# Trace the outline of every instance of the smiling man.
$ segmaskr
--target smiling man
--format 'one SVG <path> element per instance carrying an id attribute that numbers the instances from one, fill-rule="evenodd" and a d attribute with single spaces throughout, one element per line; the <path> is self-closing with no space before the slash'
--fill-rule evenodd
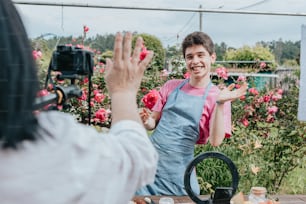
<path id="1" fill-rule="evenodd" d="M 174 79 L 167 82 L 159 91 L 160 97 L 151 114 L 141 114 L 142 119 L 145 127 L 149 130 L 155 129 L 150 139 L 159 153 L 159 159 L 157 172 L 154 183 L 138 190 L 136 195 L 186 195 L 183 182 L 185 169 L 194 157 L 194 148 L 195 144 L 205 144 L 209 141 L 211 145 L 216 146 L 220 145 L 225 137 L 231 135 L 231 101 L 245 95 L 247 88 L 247 84 L 244 84 L 238 89 L 233 90 L 234 84 L 221 90 L 216 86 L 212 84 L 210 76 L 211 66 L 216 61 L 216 55 L 214 49 L 214 43 L 208 35 L 202 32 L 195 32 L 188 35 L 184 40 L 182 44 L 183 55 L 186 63 L 186 67 L 191 76 L 187 79 Z M 191 185 L 194 192 L 199 192 L 199 186 L 194 172 L 191 178 Z"/>

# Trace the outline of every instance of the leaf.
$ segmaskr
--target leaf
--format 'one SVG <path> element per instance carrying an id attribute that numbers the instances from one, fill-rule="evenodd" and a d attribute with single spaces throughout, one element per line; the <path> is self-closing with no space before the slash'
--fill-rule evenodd
<path id="1" fill-rule="evenodd" d="M 298 132 L 297 130 L 292 130 L 288 135 L 288 136 L 292 137 L 290 136 L 294 136 L 299 133 Z"/>

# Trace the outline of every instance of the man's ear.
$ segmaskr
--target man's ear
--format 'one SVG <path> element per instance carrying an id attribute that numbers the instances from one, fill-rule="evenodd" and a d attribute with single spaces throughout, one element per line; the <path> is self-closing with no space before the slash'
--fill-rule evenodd
<path id="1" fill-rule="evenodd" d="M 212 65 L 213 64 L 214 64 L 217 58 L 215 51 L 211 56 Z"/>

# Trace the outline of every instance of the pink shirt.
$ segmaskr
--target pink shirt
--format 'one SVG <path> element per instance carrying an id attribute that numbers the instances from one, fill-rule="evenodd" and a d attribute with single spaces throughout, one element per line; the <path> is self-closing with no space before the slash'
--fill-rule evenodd
<path id="1" fill-rule="evenodd" d="M 208 139 L 210 130 L 210 126 L 212 122 L 211 117 L 214 110 L 216 106 L 216 98 L 220 91 L 217 86 L 213 86 L 210 91 L 206 99 L 199 125 L 200 131 L 200 135 L 197 144 L 206 144 Z M 166 102 L 169 95 L 184 79 L 175 79 L 167 82 L 162 86 L 159 92 L 161 96 L 155 105 L 152 110 L 154 111 L 161 112 Z M 231 103 L 227 101 L 224 105 L 224 117 L 225 137 L 229 137 L 231 134 Z M 200 96 L 204 94 L 206 88 L 198 88 L 191 86 L 188 82 L 180 89 L 188 94 Z"/>

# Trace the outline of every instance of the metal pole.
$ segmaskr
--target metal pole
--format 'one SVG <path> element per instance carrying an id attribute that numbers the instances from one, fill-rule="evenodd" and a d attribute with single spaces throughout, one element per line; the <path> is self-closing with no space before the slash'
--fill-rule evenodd
<path id="1" fill-rule="evenodd" d="M 63 3 L 41 2 L 19 1 L 14 0 L 16 1 L 12 1 L 16 4 L 25 5 L 50 6 L 71 7 L 78 7 L 95 8 L 116 9 L 140 10 L 162 11 L 186 12 L 198 12 L 213 13 L 217 13 L 238 14 L 243 14 L 264 15 L 269 15 L 290 16 L 306 16 L 306 13 L 300 13 L 278 12 L 271 12 L 249 11 L 233 10 L 213 9 L 201 9 L 179 8 L 162 8 L 142 7 L 138 7 L 116 6 L 98 5 L 90 4 L 92 5 L 87 4 L 75 3 L 76 4 L 67 3 Z"/>

